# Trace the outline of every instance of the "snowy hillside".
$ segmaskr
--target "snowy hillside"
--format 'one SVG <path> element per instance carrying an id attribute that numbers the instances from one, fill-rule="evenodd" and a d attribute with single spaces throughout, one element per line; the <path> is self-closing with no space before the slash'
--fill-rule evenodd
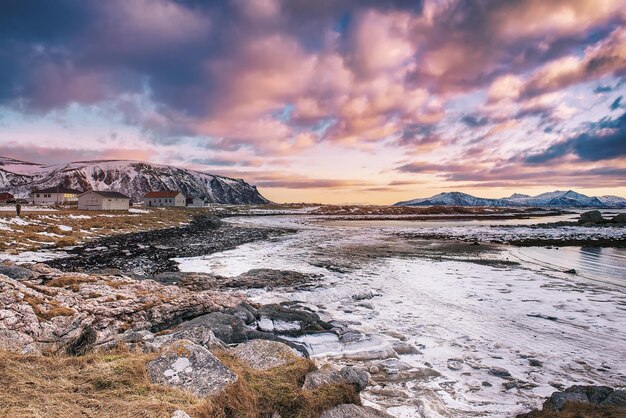
<path id="1" fill-rule="evenodd" d="M 531 196 L 515 193 L 511 197 L 498 199 L 488 199 L 476 197 L 460 192 L 453 192 L 441 193 L 428 198 L 421 198 L 403 202 L 399 202 L 394 205 L 399 206 L 433 206 L 437 205 L 448 206 L 509 206 L 532 207 L 607 207 L 626 208 L 626 199 L 615 196 L 590 197 L 570 190 L 566 191 L 557 191 L 540 194 L 536 196 Z"/>
<path id="2" fill-rule="evenodd" d="M 132 197 L 133 201 L 141 201 L 144 194 L 149 191 L 178 190 L 188 197 L 200 196 L 211 202 L 229 204 L 263 204 L 269 202 L 254 187 L 243 181 L 192 170 L 137 161 L 97 161 L 77 162 L 61 165 L 46 166 L 0 157 L 0 191 L 7 191 L 19 197 L 27 197 L 31 190 L 59 186 L 82 190 L 118 191 Z"/>
<path id="3" fill-rule="evenodd" d="M 423 198 L 402 202 L 395 203 L 395 206 L 510 206 L 511 204 L 503 199 L 488 199 L 475 197 L 471 195 L 459 192 L 448 192 L 444 193 L 441 193 L 428 198 Z"/>

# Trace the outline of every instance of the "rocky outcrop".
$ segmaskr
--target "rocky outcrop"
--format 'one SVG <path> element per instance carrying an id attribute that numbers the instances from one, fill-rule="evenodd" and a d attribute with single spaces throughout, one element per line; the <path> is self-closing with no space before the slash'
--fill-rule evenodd
<path id="1" fill-rule="evenodd" d="M 120 334 L 128 330 L 150 330 L 154 332 L 170 328 L 186 320 L 237 306 L 244 299 L 239 296 L 212 291 L 194 292 L 174 286 L 165 286 L 151 280 L 138 281 L 122 276 L 89 275 L 78 273 L 65 273 L 42 264 L 38 264 L 28 268 L 33 275 L 27 279 L 16 280 L 5 275 L 0 275 L 0 348 L 16 351 L 56 351 L 72 343 L 78 345 L 71 349 L 80 352 L 88 346 L 100 346 L 114 343 Z M 91 327 L 89 335 L 85 335 L 86 327 Z"/>
<path id="2" fill-rule="evenodd" d="M 578 409 L 577 405 L 589 405 L 597 415 L 592 416 L 605 416 L 609 417 L 626 416 L 626 390 L 615 390 L 612 388 L 604 386 L 586 386 L 576 385 L 570 387 L 563 391 L 554 392 L 544 403 L 541 411 L 533 411 L 529 413 L 517 415 L 517 418 L 530 418 L 542 413 L 556 412 L 566 410 L 570 408 Z"/>
<path id="3" fill-rule="evenodd" d="M 188 340 L 179 340 L 169 345 L 164 347 L 158 357 L 147 364 L 148 376 L 152 382 L 178 388 L 192 393 L 200 397 L 215 395 L 221 392 L 230 384 L 237 380 L 237 376 L 207 349 Z"/>
<path id="4" fill-rule="evenodd" d="M 245 365 L 256 370 L 268 370 L 277 367 L 283 366 L 294 362 L 303 356 L 299 353 L 285 344 L 279 342 L 263 340 L 256 340 L 241 344 L 230 350 L 230 353 Z"/>
<path id="5" fill-rule="evenodd" d="M 597 210 L 592 210 L 594 211 L 590 211 L 582 213 L 579 218 L 578 223 L 581 224 L 596 224 L 603 223 L 604 221 L 601 212 Z"/>
<path id="6" fill-rule="evenodd" d="M 366 388 L 370 380 L 370 376 L 368 372 L 364 370 L 349 366 L 346 366 L 339 370 L 335 370 L 329 367 L 324 369 L 313 371 L 307 374 L 303 385 L 303 389 L 310 390 L 327 385 L 342 384 L 348 384 L 354 386 L 357 391 L 360 392 Z"/>
<path id="7" fill-rule="evenodd" d="M 350 404 L 342 404 L 344 405 L 339 405 L 321 414 L 321 418 L 392 418 L 392 416 L 383 412 L 377 410 L 373 408 Z"/>
<path id="8" fill-rule="evenodd" d="M 258 323 L 259 330 L 290 336 L 298 336 L 307 333 L 325 332 L 332 329 L 331 325 L 321 320 L 317 314 L 295 304 L 289 303 L 273 304 L 262 306 L 258 311 L 259 318 Z"/>

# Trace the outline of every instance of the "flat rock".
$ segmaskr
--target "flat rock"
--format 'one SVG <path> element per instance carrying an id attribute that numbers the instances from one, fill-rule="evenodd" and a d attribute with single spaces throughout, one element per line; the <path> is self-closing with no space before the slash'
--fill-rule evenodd
<path id="1" fill-rule="evenodd" d="M 302 357 L 299 353 L 287 345 L 276 341 L 258 340 L 254 340 L 249 342 L 241 344 L 230 350 L 230 353 L 243 363 L 252 368 L 258 370 L 266 370 L 292 363 Z"/>
<path id="2" fill-rule="evenodd" d="M 271 304 L 262 306 L 258 310 L 259 319 L 258 326 L 261 331 L 270 332 L 292 336 L 298 336 L 309 333 L 322 332 L 332 329 L 331 325 L 321 320 L 319 316 L 313 312 L 296 306 L 291 306 L 284 304 Z"/>
<path id="3" fill-rule="evenodd" d="M 34 278 L 39 275 L 27 268 L 16 265 L 12 263 L 2 263 L 0 266 L 0 274 L 4 275 L 14 280 L 20 281 L 25 280 L 30 280 Z"/>
<path id="4" fill-rule="evenodd" d="M 222 391 L 230 384 L 237 380 L 237 376 L 205 348 L 190 341 L 180 340 L 162 348 L 160 356 L 147 363 L 147 371 L 151 382 L 174 387 L 190 392 L 200 397 L 215 395 Z"/>
<path id="5" fill-rule="evenodd" d="M 337 384 L 349 384 L 354 386 L 356 390 L 360 392 L 366 388 L 369 382 L 370 376 L 368 372 L 362 369 L 346 366 L 339 370 L 336 370 L 331 368 L 316 370 L 308 373 L 305 378 L 303 389 L 310 390 L 318 388 L 323 386 Z"/>
<path id="6" fill-rule="evenodd" d="M 392 418 L 391 415 L 385 413 L 369 407 L 361 406 L 350 404 L 343 404 L 335 407 L 322 413 L 320 418 Z"/>

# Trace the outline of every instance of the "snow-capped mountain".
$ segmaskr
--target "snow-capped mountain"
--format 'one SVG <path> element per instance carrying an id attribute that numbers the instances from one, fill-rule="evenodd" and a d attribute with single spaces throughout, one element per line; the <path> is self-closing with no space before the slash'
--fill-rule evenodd
<path id="1" fill-rule="evenodd" d="M 503 199 L 493 199 L 481 198 L 460 192 L 444 192 L 428 198 L 420 198 L 408 201 L 395 203 L 395 206 L 506 206 L 509 204 Z"/>
<path id="2" fill-rule="evenodd" d="M 150 191 L 175 190 L 182 192 L 187 197 L 201 197 L 210 202 L 228 204 L 264 204 L 270 202 L 260 194 L 256 188 L 242 180 L 214 175 L 198 171 L 138 161 L 89 161 L 47 166 L 39 164 L 19 161 L 9 158 L 0 157 L 0 191 L 7 191 L 18 197 L 27 197 L 33 189 L 60 186 L 81 190 L 115 191 L 131 196 L 133 201 L 141 201 L 144 194 Z"/>
<path id="3" fill-rule="evenodd" d="M 446 206 L 509 206 L 532 207 L 578 207 L 582 208 L 587 207 L 603 207 L 626 208 L 626 199 L 616 196 L 610 196 L 592 197 L 569 190 L 567 191 L 557 191 L 540 194 L 536 196 L 525 195 L 516 193 L 509 197 L 497 199 L 486 199 L 459 192 L 453 192 L 441 193 L 428 198 L 421 198 L 403 202 L 399 202 L 394 205 L 398 206 L 433 206 L 437 205 Z"/>

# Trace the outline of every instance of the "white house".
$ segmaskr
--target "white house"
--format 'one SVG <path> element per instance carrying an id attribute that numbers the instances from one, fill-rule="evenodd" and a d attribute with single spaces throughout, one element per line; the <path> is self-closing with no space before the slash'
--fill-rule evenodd
<path id="1" fill-rule="evenodd" d="M 33 199 L 33 203 L 37 205 L 58 205 L 70 203 L 74 203 L 78 201 L 78 196 L 84 192 L 60 186 L 56 187 L 52 187 L 40 190 L 36 190 L 32 192 Z"/>
<path id="2" fill-rule="evenodd" d="M 130 202 L 130 198 L 122 193 L 106 191 L 95 191 L 91 190 L 81 194 L 78 198 L 78 209 L 83 210 L 129 210 Z"/>
<path id="3" fill-rule="evenodd" d="M 153 207 L 186 207 L 186 197 L 182 193 L 175 191 L 152 191 L 154 192 L 149 192 L 144 195 L 144 206 Z"/>
<path id="4" fill-rule="evenodd" d="M 197 197 L 193 197 L 192 201 L 189 206 L 198 207 L 202 207 L 205 205 L 205 201 L 204 198 L 195 196 Z"/>

